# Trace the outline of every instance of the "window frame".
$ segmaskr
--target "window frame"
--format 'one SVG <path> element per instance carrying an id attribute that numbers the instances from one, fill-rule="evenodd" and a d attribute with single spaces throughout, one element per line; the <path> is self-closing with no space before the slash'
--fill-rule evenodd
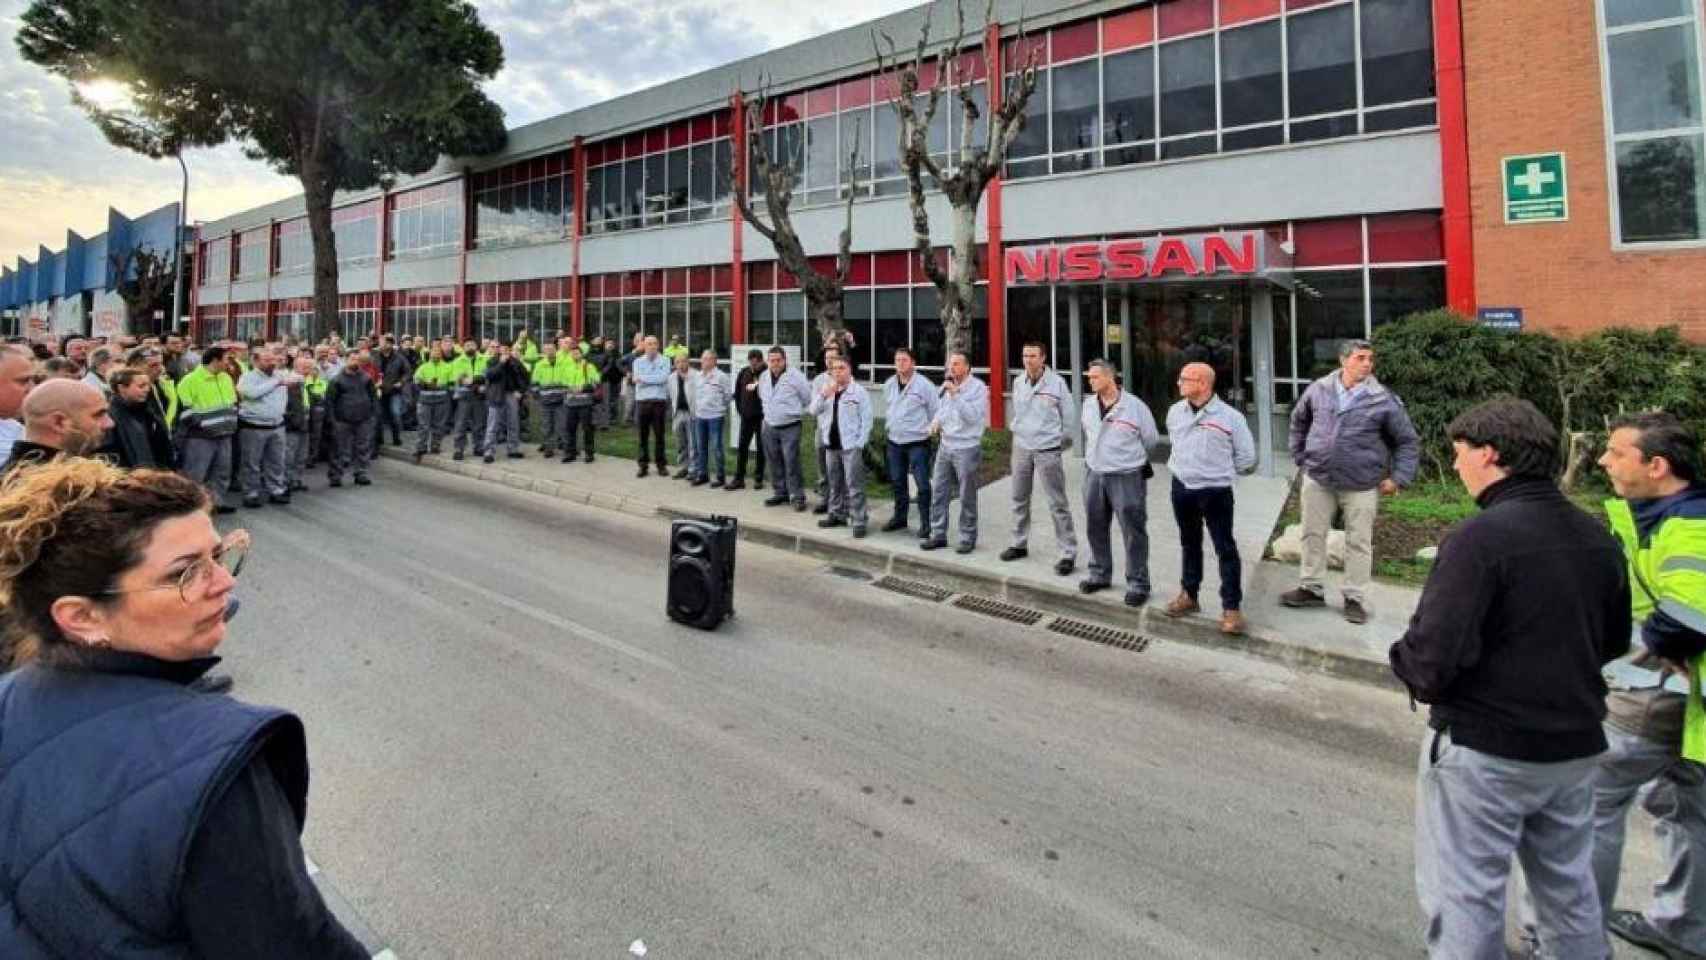
<path id="1" fill-rule="evenodd" d="M 1706 166 L 1706 38 L 1701 31 L 1706 25 L 1706 0 L 1687 0 L 1692 10 L 1692 17 L 1671 17 L 1616 27 L 1608 27 L 1604 0 L 1594 0 L 1601 83 L 1602 120 L 1604 133 L 1611 250 L 1621 253 L 1706 249 L 1706 217 L 1699 224 L 1700 236 L 1694 240 L 1624 241 L 1617 160 L 1618 147 L 1622 144 L 1694 136 L 1700 137 L 1703 149 L 1696 159 L 1699 165 Z M 1680 25 L 1692 25 L 1697 52 L 1696 91 L 1702 114 L 1698 125 L 1628 134 L 1616 134 L 1613 111 L 1609 41 L 1612 36 L 1665 28 Z M 1706 182 L 1699 188 L 1706 191 Z"/>

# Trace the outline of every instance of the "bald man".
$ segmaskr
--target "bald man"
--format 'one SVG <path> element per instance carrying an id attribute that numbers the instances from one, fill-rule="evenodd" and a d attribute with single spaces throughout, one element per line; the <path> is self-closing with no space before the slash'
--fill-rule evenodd
<path id="1" fill-rule="evenodd" d="M 68 380 L 50 380 L 32 389 L 23 404 L 24 422 L 24 437 L 14 445 L 9 459 L 0 469 L 0 475 L 9 475 L 18 469 L 62 456 L 87 456 L 102 445 L 107 431 L 113 426 L 106 397 L 100 390 L 78 381 Z"/>
<path id="2" fill-rule="evenodd" d="M 1245 416 L 1219 399 L 1215 392 L 1216 373 L 1208 363 L 1189 363 L 1180 370 L 1177 383 L 1180 399 L 1169 411 L 1166 420 L 1172 450 L 1168 465 L 1172 477 L 1171 500 L 1183 550 L 1182 590 L 1164 610 L 1169 617 L 1178 618 L 1201 611 L 1198 596 L 1204 569 L 1202 534 L 1205 524 L 1217 554 L 1222 610 L 1219 629 L 1228 636 L 1242 635 L 1247 627 L 1241 611 L 1241 560 L 1233 533 L 1234 479 L 1255 470 L 1258 454 Z"/>
<path id="3" fill-rule="evenodd" d="M 35 384 L 35 358 L 29 349 L 21 345 L 8 345 L 0 348 L 0 463 L 9 460 L 13 445 L 23 437 L 22 411 L 24 400 Z"/>

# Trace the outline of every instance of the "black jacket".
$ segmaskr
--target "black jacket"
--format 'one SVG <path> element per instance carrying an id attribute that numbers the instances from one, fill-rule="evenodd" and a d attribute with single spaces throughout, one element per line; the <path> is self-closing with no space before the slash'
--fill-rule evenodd
<path id="1" fill-rule="evenodd" d="M 1607 748 L 1601 724 L 1606 714 L 1602 667 L 1629 650 L 1631 627 L 1630 589 L 1621 548 L 1605 527 L 1576 507 L 1548 480 L 1512 477 L 1488 487 L 1478 500 L 1483 512 L 1459 525 L 1445 540 L 1406 634 L 1390 650 L 1391 667 L 1416 700 L 1431 704 L 1430 726 L 1450 730 L 1454 743 L 1503 758 L 1531 762 L 1557 762 L 1591 756 Z"/>
<path id="2" fill-rule="evenodd" d="M 501 401 L 505 394 L 526 392 L 530 384 L 530 377 L 525 365 L 513 355 L 501 362 L 495 360 L 488 365 L 485 372 L 485 382 L 488 388 L 487 393 L 487 401 Z"/>
<path id="3" fill-rule="evenodd" d="M 175 453 L 169 432 L 149 398 L 132 405 L 116 395 L 110 402 L 109 411 L 114 423 L 100 452 L 111 457 L 118 466 L 129 468 L 148 468 L 171 469 L 175 467 Z"/>
<path id="4" fill-rule="evenodd" d="M 359 423 L 375 416 L 377 412 L 372 380 L 364 373 L 352 366 L 345 366 L 337 377 L 333 378 L 328 385 L 326 399 L 328 414 L 333 421 L 348 423 Z"/>
<path id="5" fill-rule="evenodd" d="M 748 390 L 747 386 L 754 383 L 765 368 L 761 367 L 756 373 L 749 366 L 741 368 L 735 379 L 734 386 L 734 397 L 737 410 L 743 421 L 756 421 L 762 419 L 762 405 L 758 390 Z"/>
<path id="6" fill-rule="evenodd" d="M 382 351 L 373 355 L 373 361 L 380 371 L 382 380 L 381 385 L 382 392 L 388 395 L 403 390 L 411 381 L 413 367 L 403 353 L 394 350 L 388 357 Z"/>

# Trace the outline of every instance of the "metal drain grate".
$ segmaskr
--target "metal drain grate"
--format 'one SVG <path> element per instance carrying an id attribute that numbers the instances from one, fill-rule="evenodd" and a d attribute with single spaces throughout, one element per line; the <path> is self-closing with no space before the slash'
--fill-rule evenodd
<path id="1" fill-rule="evenodd" d="M 961 609 L 1030 626 L 1040 621 L 1045 616 L 1042 612 L 997 600 L 969 594 L 964 594 L 955 599 L 952 605 Z"/>
<path id="2" fill-rule="evenodd" d="M 1148 638 L 1134 632 L 1068 618 L 1062 617 L 1047 625 L 1050 631 L 1118 648 L 1140 653 L 1146 650 L 1150 642 Z"/>
<path id="3" fill-rule="evenodd" d="M 891 575 L 886 575 L 875 581 L 874 585 L 885 590 L 932 602 L 942 602 L 953 592 L 928 583 L 896 577 Z"/>

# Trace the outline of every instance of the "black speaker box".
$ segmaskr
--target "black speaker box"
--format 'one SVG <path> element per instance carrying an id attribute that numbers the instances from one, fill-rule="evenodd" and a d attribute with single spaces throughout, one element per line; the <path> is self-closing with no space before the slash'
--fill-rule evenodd
<path id="1" fill-rule="evenodd" d="M 703 629 L 714 629 L 726 618 L 734 615 L 733 599 L 738 519 L 730 517 L 715 516 L 705 519 L 683 519 L 674 521 L 671 528 L 666 605 L 666 613 L 672 620 Z"/>

